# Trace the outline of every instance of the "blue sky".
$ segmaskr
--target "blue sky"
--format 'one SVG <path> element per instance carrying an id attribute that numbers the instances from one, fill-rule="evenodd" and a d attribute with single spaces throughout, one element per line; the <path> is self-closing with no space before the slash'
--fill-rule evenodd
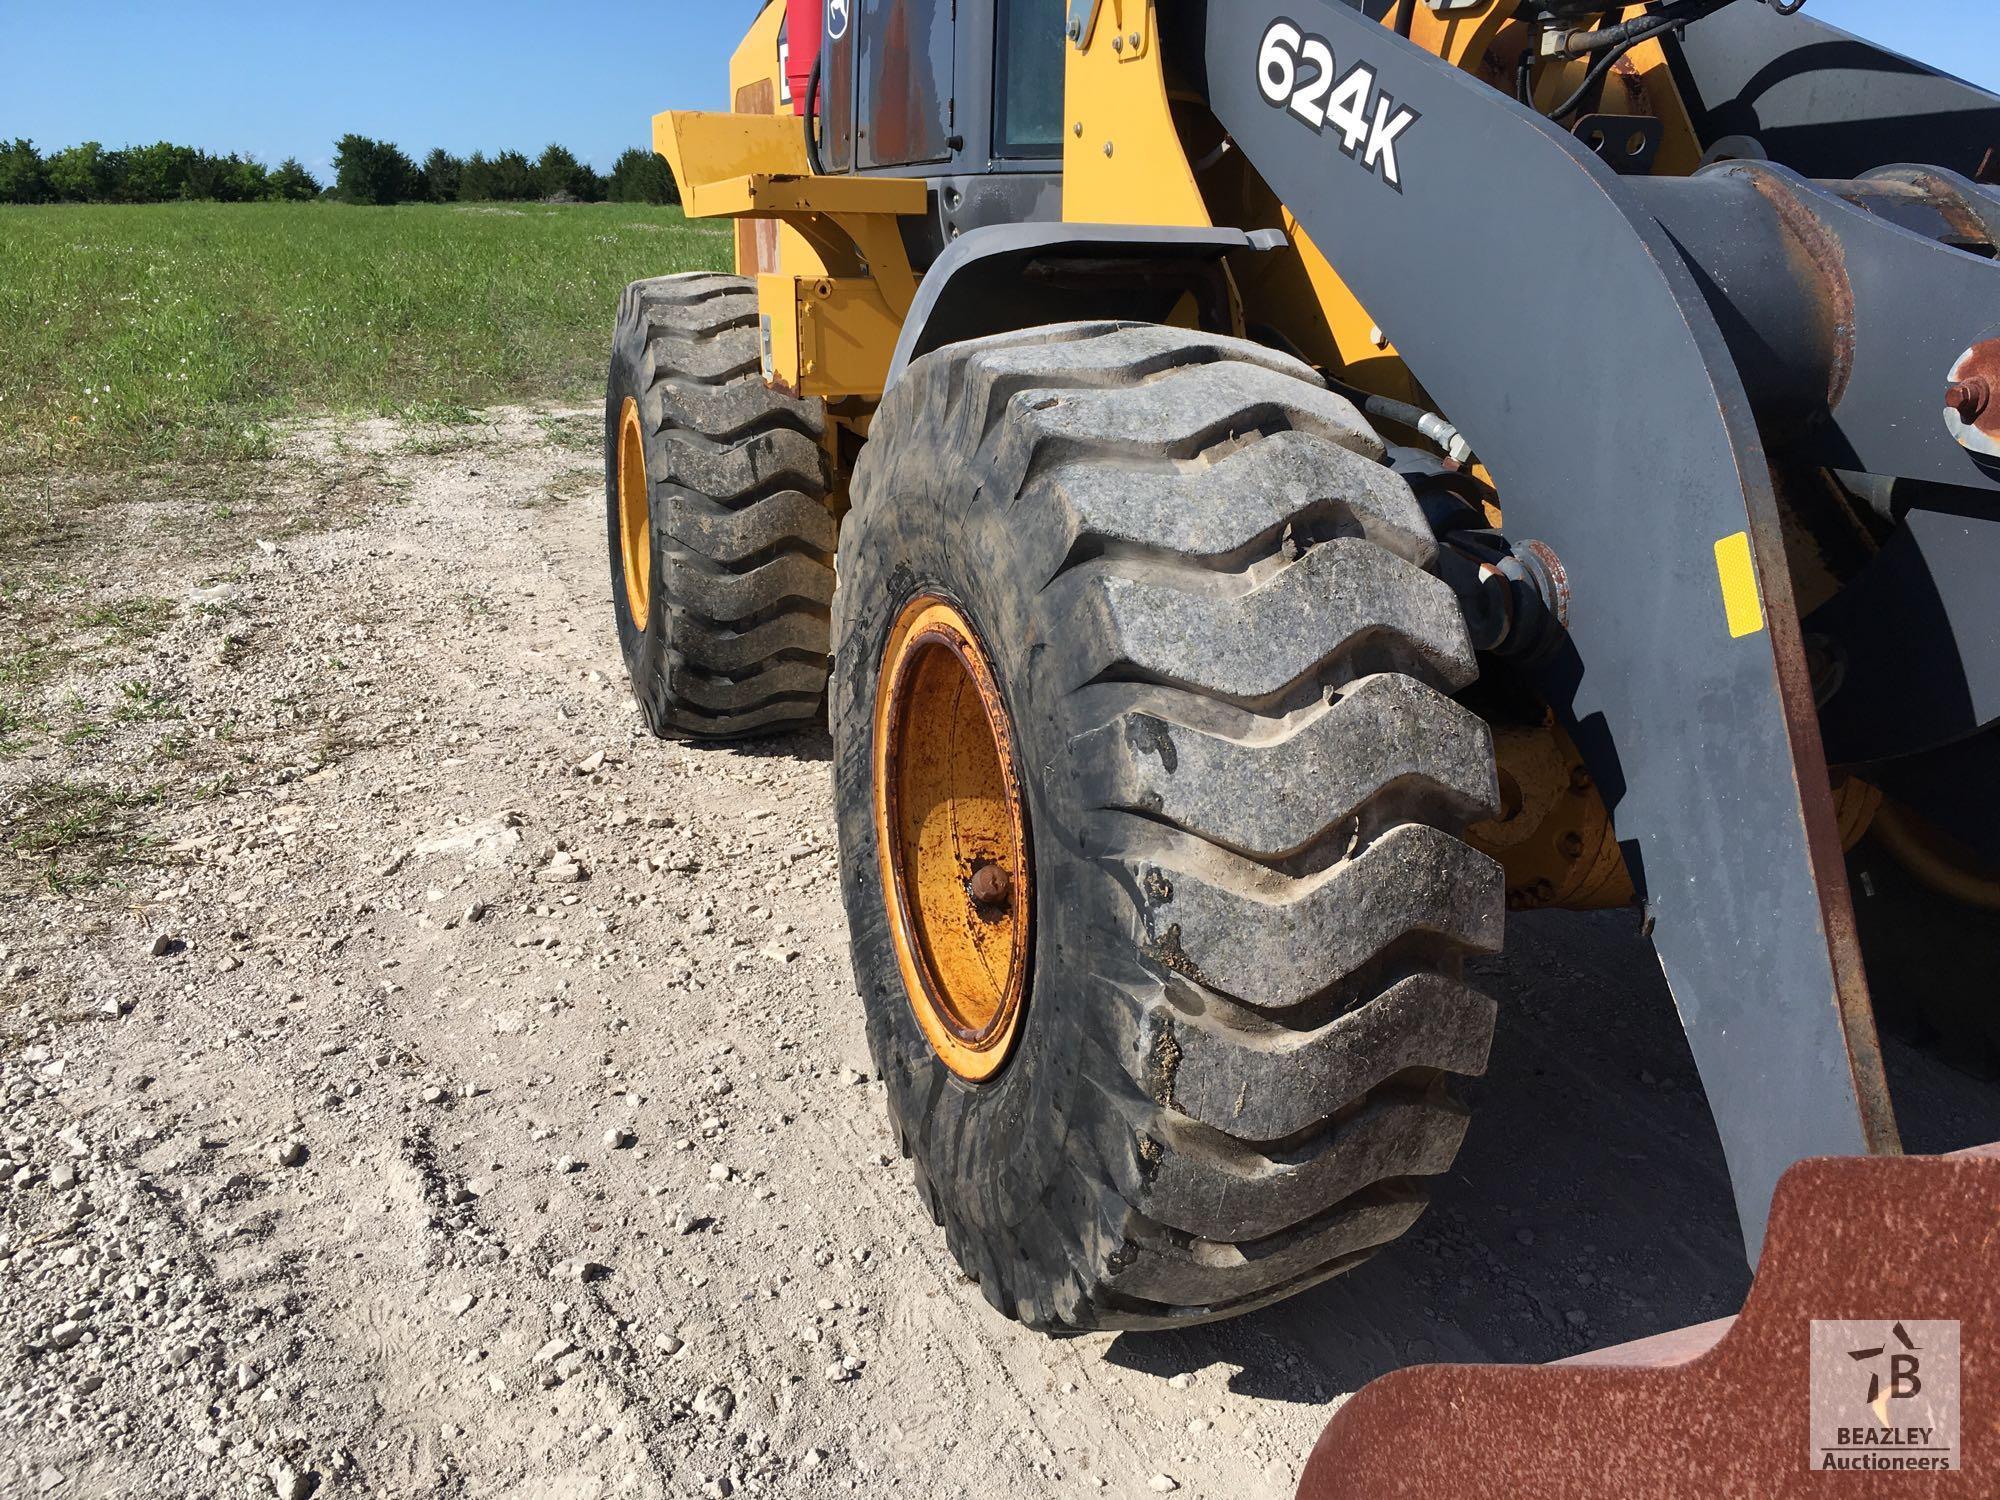
<path id="1" fill-rule="evenodd" d="M 532 154 L 557 139 L 603 170 L 625 146 L 647 144 L 650 115 L 665 107 L 724 107 L 727 57 L 757 11 L 756 0 L 574 0 L 558 5 L 517 0 L 329 0 L 309 5 L 290 0 L 0 0 L 0 137 L 29 136 L 46 150 L 91 138 L 113 146 L 165 138 L 217 151 L 242 150 L 272 163 L 294 154 L 324 177 L 335 137 L 350 130 L 394 140 L 416 155 L 438 144 L 457 153 L 516 147 Z M 1994 0 L 1809 0 L 1813 14 L 2000 90 L 2000 33 Z"/>

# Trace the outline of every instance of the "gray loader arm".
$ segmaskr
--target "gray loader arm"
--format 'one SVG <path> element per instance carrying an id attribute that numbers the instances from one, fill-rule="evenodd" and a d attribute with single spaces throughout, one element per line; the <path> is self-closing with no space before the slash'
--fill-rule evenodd
<path id="1" fill-rule="evenodd" d="M 1334 0 L 1211 4 L 1199 57 L 1173 58 L 1205 85 L 1211 109 L 1379 323 L 1424 387 L 1495 474 L 1511 533 L 1548 543 L 1571 585 L 1568 643 L 1541 670 L 1541 686 L 1581 748 L 1610 806 L 1721 1135 L 1752 1257 L 1778 1176 L 1800 1157 L 1899 1150 L 1857 943 L 1829 777 L 1759 418 L 1783 401 L 1819 407 L 1830 455 L 1864 453 L 1963 485 L 1992 487 L 1991 475 L 1951 439 L 1939 411 L 1952 358 L 2000 320 L 2000 268 L 1885 225 L 1774 167 L 1765 182 L 1728 170 L 1669 185 L 1619 177 L 1565 130 Z M 1873 343 L 1840 326 L 1786 329 L 1788 310 L 1844 291 L 1883 330 Z M 1905 265 L 1948 254 L 1954 306 L 1892 294 Z M 1790 259 L 1820 233 L 1863 257 L 1820 282 Z M 1721 246 L 1740 234 L 1764 237 L 1755 275 L 1724 284 Z M 1845 371 L 1816 368 L 1846 348 Z"/>

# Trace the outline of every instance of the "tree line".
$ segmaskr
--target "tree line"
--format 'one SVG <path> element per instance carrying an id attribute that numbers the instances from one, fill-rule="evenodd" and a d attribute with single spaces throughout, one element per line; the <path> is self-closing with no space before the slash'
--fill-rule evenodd
<path id="1" fill-rule="evenodd" d="M 434 148 L 419 165 L 394 144 L 348 133 L 336 144 L 334 183 L 324 186 L 294 157 L 274 168 L 235 153 L 223 156 L 167 142 L 113 150 L 91 141 L 43 156 L 27 139 L 0 140 L 0 203 L 30 204 L 55 202 L 136 203 L 200 200 L 229 202 L 306 200 L 321 197 L 363 204 L 475 201 L 597 201 L 679 203 L 679 191 L 663 158 L 637 147 L 623 152 L 608 175 L 598 173 L 559 144 L 550 144 L 535 160 L 516 150 L 462 157 Z"/>
<path id="2" fill-rule="evenodd" d="M 197 199 L 230 202 L 316 198 L 322 187 L 296 159 L 288 158 L 275 169 L 237 154 L 222 156 L 168 142 L 110 150 L 93 140 L 43 157 L 29 140 L 0 141 L 0 203 L 75 202 L 151 203 Z"/>
<path id="3" fill-rule="evenodd" d="M 502 151 L 490 158 L 477 151 L 464 158 L 434 148 L 419 165 L 394 144 L 349 133 L 337 143 L 335 195 L 357 203 L 386 204 L 407 201 L 605 201 L 665 204 L 680 202 L 678 188 L 663 157 L 635 147 L 621 154 L 609 175 L 600 174 L 559 144 L 549 144 L 534 161 L 519 151 Z"/>

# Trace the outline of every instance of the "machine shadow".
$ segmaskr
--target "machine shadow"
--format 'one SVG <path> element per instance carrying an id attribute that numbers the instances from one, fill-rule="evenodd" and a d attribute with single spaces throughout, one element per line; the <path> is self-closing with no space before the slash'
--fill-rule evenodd
<path id="1" fill-rule="evenodd" d="M 1635 913 L 1511 915 L 1506 959 L 1477 964 L 1473 976 L 1500 1004 L 1489 1075 L 1466 1089 L 1473 1121 L 1453 1172 L 1433 1185 L 1433 1207 L 1405 1238 L 1355 1271 L 1244 1319 L 1186 1331 L 1119 1335 L 1105 1355 L 1115 1364 L 1165 1377 L 1224 1365 L 1231 1392 L 1256 1399 L 1321 1404 L 1404 1365 L 1433 1362 L 1547 1362 L 1735 1312 L 1751 1283 L 1722 1154 L 1668 988 Z M 2000 1092 L 1894 1040 L 1884 1043 L 1908 1149 L 1937 1152 L 2000 1138 Z"/>
<path id="2" fill-rule="evenodd" d="M 833 753 L 830 732 L 823 720 L 808 727 L 767 737 L 753 737 L 693 746 L 702 755 L 726 755 L 746 760 L 782 760 L 808 764 L 832 763 Z"/>

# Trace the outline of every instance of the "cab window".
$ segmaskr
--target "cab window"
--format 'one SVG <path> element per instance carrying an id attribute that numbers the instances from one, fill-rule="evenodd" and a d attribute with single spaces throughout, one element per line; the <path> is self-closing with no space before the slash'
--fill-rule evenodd
<path id="1" fill-rule="evenodd" d="M 1062 148 L 1065 57 L 1064 52 L 1065 0 L 998 0 L 995 90 L 994 155 L 1012 158 L 1060 157 Z"/>

